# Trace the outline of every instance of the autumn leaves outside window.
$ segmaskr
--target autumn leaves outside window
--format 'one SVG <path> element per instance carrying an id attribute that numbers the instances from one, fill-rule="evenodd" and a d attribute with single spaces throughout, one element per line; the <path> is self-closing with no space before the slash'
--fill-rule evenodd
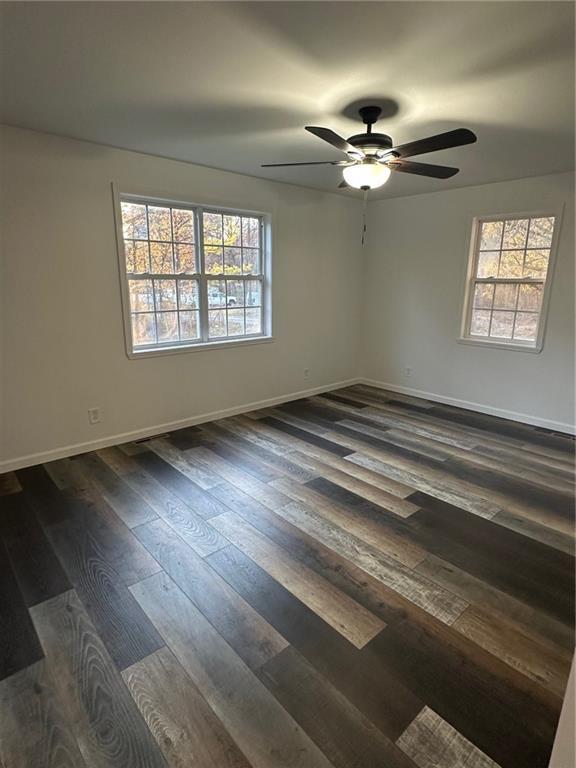
<path id="1" fill-rule="evenodd" d="M 471 284 L 469 288 L 469 303 L 466 321 L 465 336 L 471 339 L 486 340 L 535 347 L 538 339 L 546 281 L 548 276 L 555 222 L 555 216 L 528 217 L 492 220 L 481 220 L 478 224 L 471 271 Z"/>
<path id="2" fill-rule="evenodd" d="M 122 226 L 132 342 L 134 351 L 173 346 L 186 346 L 199 343 L 263 335 L 264 326 L 263 309 L 264 280 L 262 230 L 262 220 L 259 216 L 169 205 L 124 198 L 121 202 Z"/>

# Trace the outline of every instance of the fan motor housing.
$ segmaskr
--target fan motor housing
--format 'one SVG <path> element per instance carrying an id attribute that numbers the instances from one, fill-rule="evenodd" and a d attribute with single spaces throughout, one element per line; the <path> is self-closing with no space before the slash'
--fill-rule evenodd
<path id="1" fill-rule="evenodd" d="M 391 149 L 393 145 L 392 138 L 388 135 L 377 133 L 363 133 L 354 135 L 348 138 L 347 141 L 354 146 L 358 147 L 363 150 Z"/>

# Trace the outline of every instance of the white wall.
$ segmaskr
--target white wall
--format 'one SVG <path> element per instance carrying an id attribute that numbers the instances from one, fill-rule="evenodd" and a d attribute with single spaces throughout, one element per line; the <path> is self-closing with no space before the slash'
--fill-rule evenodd
<path id="1" fill-rule="evenodd" d="M 4 261 L 2 292 L 4 414 L 2 458 L 6 462 L 43 460 L 29 455 L 60 449 L 225 409 L 344 381 L 356 376 L 360 278 L 357 262 L 361 220 L 359 202 L 347 198 L 91 144 L 17 129 L 2 130 L 2 249 Z M 111 192 L 112 180 L 125 192 L 270 212 L 273 218 L 273 328 L 275 342 L 257 345 L 131 360 L 125 355 Z M 101 406 L 104 422 L 94 426 L 88 424 L 87 407 Z"/>
<path id="2" fill-rule="evenodd" d="M 368 241 L 364 259 L 364 339 L 361 372 L 368 379 L 424 392 L 441 398 L 462 400 L 502 416 L 517 414 L 532 422 L 568 429 L 574 422 L 574 174 L 566 173 L 375 202 L 369 207 Z M 540 354 L 480 347 L 458 343 L 472 218 L 480 215 L 548 210 L 565 206 L 543 350 Z M 412 368 L 412 376 L 405 376 L 405 368 Z"/>

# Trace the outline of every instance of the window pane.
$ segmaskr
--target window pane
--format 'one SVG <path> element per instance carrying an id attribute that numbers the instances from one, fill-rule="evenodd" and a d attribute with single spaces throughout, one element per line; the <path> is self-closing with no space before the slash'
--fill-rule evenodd
<path id="1" fill-rule="evenodd" d="M 171 243 L 165 243 L 151 242 L 150 245 L 151 267 L 151 272 L 161 274 L 163 273 L 172 274 L 174 271 L 172 252 L 172 247 Z"/>
<path id="2" fill-rule="evenodd" d="M 135 262 L 134 253 L 134 241 L 124 241 L 124 248 L 125 260 L 126 272 L 130 273 L 134 271 Z"/>
<path id="3" fill-rule="evenodd" d="M 497 221 L 493 222 L 484 222 L 482 225 L 480 247 L 481 250 L 495 250 L 500 249 L 502 236 L 503 225 L 503 221 Z"/>
<path id="4" fill-rule="evenodd" d="M 257 280 L 247 280 L 246 283 L 246 306 L 259 306 L 262 304 L 261 289 L 261 282 Z"/>
<path id="5" fill-rule="evenodd" d="M 245 247 L 260 248 L 260 223 L 257 218 L 247 217 L 242 217 L 242 245 Z"/>
<path id="6" fill-rule="evenodd" d="M 258 334 L 262 332 L 261 315 L 261 308 L 248 308 L 245 310 L 246 316 L 246 334 Z"/>
<path id="7" fill-rule="evenodd" d="M 524 277 L 545 278 L 547 272 L 549 257 L 549 250 L 527 250 L 526 252 L 524 268 Z"/>
<path id="8" fill-rule="evenodd" d="M 176 341 L 179 339 L 178 326 L 178 312 L 162 312 L 156 314 L 157 322 L 158 341 Z"/>
<path id="9" fill-rule="evenodd" d="M 193 280 L 178 280 L 179 304 L 180 309 L 198 309 L 199 305 L 198 296 L 198 288 L 197 281 Z"/>
<path id="10" fill-rule="evenodd" d="M 470 334 L 478 336 L 488 336 L 490 320 L 490 311 L 475 309 L 472 312 Z"/>
<path id="11" fill-rule="evenodd" d="M 260 274 L 261 270 L 260 261 L 260 254 L 258 250 L 253 248 L 243 248 L 242 254 L 243 264 L 243 274 Z"/>
<path id="12" fill-rule="evenodd" d="M 519 339 L 525 341 L 535 341 L 542 307 L 545 280 L 547 275 L 555 221 L 554 217 L 545 217 L 502 220 L 482 223 L 476 254 L 477 275 L 472 278 L 473 287 L 469 335 L 474 336 L 488 336 L 495 339 L 506 340 Z M 504 282 L 478 283 L 473 278 L 501 278 Z M 535 282 L 522 283 L 530 278 Z"/>
<path id="13" fill-rule="evenodd" d="M 477 277 L 485 278 L 498 276 L 499 252 L 489 251 L 479 253 L 477 272 Z"/>
<path id="14" fill-rule="evenodd" d="M 506 251 L 502 251 L 500 262 L 499 277 L 522 277 L 523 271 L 524 251 L 518 250 L 510 250 Z"/>
<path id="15" fill-rule="evenodd" d="M 227 280 L 227 306 L 233 306 L 235 305 L 240 306 L 244 306 L 244 285 L 243 281 L 231 280 Z"/>
<path id="16" fill-rule="evenodd" d="M 490 332 L 491 337 L 511 339 L 514 322 L 514 312 L 500 311 L 493 311 L 492 322 Z"/>
<path id="17" fill-rule="evenodd" d="M 199 330 L 198 311 L 182 311 L 179 313 L 180 323 L 180 336 L 181 340 L 195 339 L 199 337 Z"/>
<path id="18" fill-rule="evenodd" d="M 514 310 L 516 307 L 516 302 L 518 291 L 518 286 L 514 284 L 510 285 L 504 284 L 500 284 L 495 287 L 494 302 L 494 309 L 507 309 Z"/>
<path id="19" fill-rule="evenodd" d="M 543 285 L 521 285 L 518 304 L 518 310 L 524 310 L 538 312 L 540 308 L 542 299 L 543 289 Z"/>
<path id="20" fill-rule="evenodd" d="M 226 288 L 224 280 L 209 280 L 207 289 L 208 297 L 208 304 L 209 308 L 224 307 L 226 306 Z"/>
<path id="21" fill-rule="evenodd" d="M 175 241 L 183 243 L 193 243 L 195 239 L 194 236 L 194 215 L 192 211 L 180 209 L 172 209 L 172 216 L 173 238 Z"/>
<path id="22" fill-rule="evenodd" d="M 528 241 L 528 248 L 551 248 L 554 225 L 554 217 L 550 217 L 548 218 L 539 218 L 531 220 Z"/>
<path id="23" fill-rule="evenodd" d="M 525 248 L 527 237 L 529 219 L 521 219 L 519 220 L 509 220 L 505 222 L 504 233 L 502 249 Z"/>
<path id="24" fill-rule="evenodd" d="M 133 312 L 154 311 L 154 301 L 152 284 L 152 280 L 129 280 L 130 307 Z"/>
<path id="25" fill-rule="evenodd" d="M 223 264 L 222 247 L 206 246 L 204 250 L 205 252 L 205 272 L 211 274 L 223 274 Z"/>
<path id="26" fill-rule="evenodd" d="M 262 225 L 259 217 L 218 211 L 203 211 L 199 222 L 195 210 L 166 203 L 120 201 L 121 208 L 131 321 L 135 346 L 151 346 L 183 340 L 218 339 L 262 334 Z M 201 293 L 204 301 L 204 288 L 198 274 L 202 270 L 207 279 L 208 329 L 204 328 L 204 314 L 200 314 Z M 200 223 L 202 227 L 200 245 L 196 227 Z"/>
<path id="27" fill-rule="evenodd" d="M 210 213 L 205 212 L 203 215 L 203 226 L 204 240 L 205 244 L 222 244 L 223 239 L 222 220 L 222 214 Z"/>
<path id="28" fill-rule="evenodd" d="M 226 336 L 226 323 L 225 310 L 209 310 L 209 337 L 214 338 Z"/>
<path id="29" fill-rule="evenodd" d="M 224 269 L 227 274 L 242 274 L 241 255 L 241 248 L 224 247 Z"/>
<path id="30" fill-rule="evenodd" d="M 239 216 L 224 215 L 223 220 L 223 231 L 224 235 L 223 237 L 224 245 L 229 246 L 241 246 L 241 220 Z"/>
<path id="31" fill-rule="evenodd" d="M 172 236 L 170 210 L 168 207 L 148 206 L 149 240 L 172 241 Z"/>
<path id="32" fill-rule="evenodd" d="M 146 239 L 148 235 L 146 213 L 146 206 L 127 202 L 122 202 L 121 207 L 123 227 L 123 232 L 124 238 L 131 239 Z"/>
<path id="33" fill-rule="evenodd" d="M 194 245 L 177 243 L 174 245 L 175 265 L 175 271 L 178 273 L 196 273 L 195 250 Z"/>
<path id="34" fill-rule="evenodd" d="M 514 339 L 530 341 L 536 341 L 538 322 L 538 314 L 534 313 L 517 312 L 514 330 Z"/>
<path id="35" fill-rule="evenodd" d="M 176 309 L 176 280 L 154 280 L 154 286 L 157 311 L 164 310 L 169 310 Z"/>
<path id="36" fill-rule="evenodd" d="M 240 309 L 229 309 L 227 314 L 228 316 L 228 335 L 231 336 L 244 335 L 245 332 L 244 327 L 244 308 Z"/>
<path id="37" fill-rule="evenodd" d="M 147 344 L 152 344 L 156 343 L 155 317 L 153 313 L 148 314 L 132 314 L 132 328 L 133 342 L 134 346 L 139 346 Z"/>
<path id="38" fill-rule="evenodd" d="M 480 284 L 475 287 L 473 306 L 476 308 L 485 308 L 490 309 L 492 305 L 494 293 L 494 285 L 484 284 Z"/>
<path id="39" fill-rule="evenodd" d="M 127 272 L 142 273 L 150 272 L 150 267 L 148 251 L 148 242 L 144 241 L 125 241 L 126 266 Z"/>

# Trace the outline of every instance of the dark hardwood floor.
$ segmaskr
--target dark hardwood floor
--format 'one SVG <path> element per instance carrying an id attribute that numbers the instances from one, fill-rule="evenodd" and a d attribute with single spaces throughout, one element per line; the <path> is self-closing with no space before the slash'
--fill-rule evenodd
<path id="1" fill-rule="evenodd" d="M 0 766 L 8 768 L 352 768 L 547 768 L 574 647 L 574 439 L 546 430 L 358 385 L 350 388 L 146 440 L 29 468 L 0 477 Z"/>

